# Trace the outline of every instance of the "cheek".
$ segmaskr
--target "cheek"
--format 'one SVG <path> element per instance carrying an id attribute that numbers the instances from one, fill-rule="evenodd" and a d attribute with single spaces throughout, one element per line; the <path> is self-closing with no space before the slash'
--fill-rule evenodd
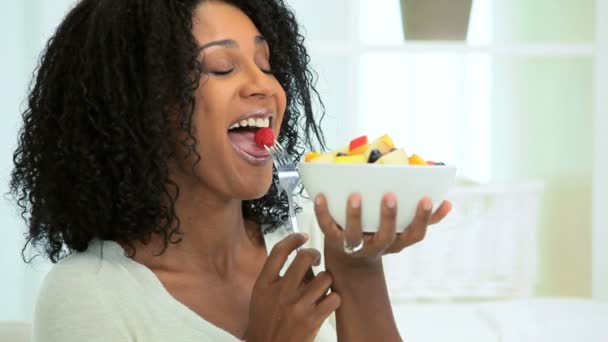
<path id="1" fill-rule="evenodd" d="M 279 109 L 284 113 L 286 106 L 287 99 L 285 98 L 287 97 L 286 94 L 285 90 L 279 85 L 279 89 L 278 96 L 277 95 L 279 105 Z"/>
<path id="2" fill-rule="evenodd" d="M 222 137 L 226 134 L 225 123 L 226 119 L 224 115 L 227 111 L 228 102 L 225 98 L 225 94 L 215 89 L 209 84 L 205 84 L 197 90 L 196 99 L 192 121 L 195 128 L 195 132 L 197 136 L 198 143 L 202 149 L 209 148 L 202 143 L 208 140 L 211 145 L 217 143 L 217 139 Z"/>
<path id="3" fill-rule="evenodd" d="M 285 113 L 286 109 L 287 100 L 286 99 L 286 94 L 282 87 L 279 86 L 280 91 L 278 91 L 276 97 L 277 101 L 278 119 L 278 123 L 281 124 L 284 118 Z"/>

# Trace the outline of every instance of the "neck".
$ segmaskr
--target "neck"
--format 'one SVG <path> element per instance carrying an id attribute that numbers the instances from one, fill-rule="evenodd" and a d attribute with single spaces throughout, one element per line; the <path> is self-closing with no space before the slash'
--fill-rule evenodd
<path id="1" fill-rule="evenodd" d="M 139 243 L 135 243 L 136 251 L 135 260 L 157 271 L 215 274 L 220 277 L 225 278 L 243 271 L 239 268 L 247 268 L 252 256 L 260 252 L 260 247 L 264 248 L 260 227 L 254 223 L 244 221 L 242 213 L 242 201 L 233 199 L 229 200 L 221 200 L 216 197 L 212 198 L 207 194 L 214 193 L 200 186 L 180 186 L 180 195 L 175 204 L 175 212 L 180 221 L 181 241 L 176 244 L 169 243 L 164 253 L 158 256 L 162 249 L 164 240 L 161 235 L 154 234 L 150 243 L 145 245 Z"/>

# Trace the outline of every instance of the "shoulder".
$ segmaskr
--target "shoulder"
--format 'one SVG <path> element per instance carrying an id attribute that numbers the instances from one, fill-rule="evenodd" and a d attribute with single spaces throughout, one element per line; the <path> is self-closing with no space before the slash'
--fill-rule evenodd
<path id="1" fill-rule="evenodd" d="M 101 285 L 108 282 L 108 278 L 112 278 L 117 276 L 124 271 L 125 261 L 128 259 L 121 254 L 121 249 L 115 242 L 93 241 L 86 251 L 72 254 L 54 265 L 46 276 L 41 291 L 41 299 L 47 293 L 54 295 L 67 295 L 85 293 L 90 293 L 95 289 L 99 290 Z"/>
<path id="2" fill-rule="evenodd" d="M 98 334 L 106 340 L 113 340 L 122 341 L 126 339 L 118 338 L 123 334 L 118 312 L 112 308 L 111 300 L 108 295 L 110 289 L 104 287 L 108 282 L 105 278 L 116 272 L 115 267 L 110 259 L 104 258 L 97 254 L 98 250 L 94 249 L 81 253 L 75 253 L 54 265 L 46 277 L 40 290 L 34 311 L 33 330 L 33 341 L 62 341 L 67 342 L 81 340 L 96 341 L 88 337 Z"/>
<path id="3" fill-rule="evenodd" d="M 44 315 L 51 312 L 66 312 L 71 311 L 88 306 L 91 303 L 100 300 L 100 293 L 95 273 L 88 267 L 95 265 L 89 260 L 84 260 L 78 257 L 73 258 L 69 256 L 70 260 L 65 260 L 53 266 L 45 278 L 39 293 L 36 308 L 36 315 Z"/>

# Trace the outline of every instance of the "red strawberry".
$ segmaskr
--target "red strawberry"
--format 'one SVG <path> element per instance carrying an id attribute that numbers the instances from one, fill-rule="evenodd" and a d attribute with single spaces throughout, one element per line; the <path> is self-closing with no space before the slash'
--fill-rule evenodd
<path id="1" fill-rule="evenodd" d="M 257 145 L 262 148 L 264 148 L 264 146 L 272 146 L 274 143 L 274 134 L 271 128 L 266 127 L 260 129 L 255 133 L 254 140 Z"/>

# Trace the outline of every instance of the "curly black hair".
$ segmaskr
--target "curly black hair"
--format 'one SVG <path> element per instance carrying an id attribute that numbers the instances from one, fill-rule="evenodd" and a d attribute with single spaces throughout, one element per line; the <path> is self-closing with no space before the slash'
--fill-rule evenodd
<path id="1" fill-rule="evenodd" d="M 29 244 L 55 263 L 75 251 L 85 251 L 92 239 L 111 240 L 128 243 L 135 241 L 148 242 L 154 233 L 164 237 L 164 246 L 181 241 L 180 223 L 173 207 L 180 190 L 169 174 L 168 161 L 178 155 L 195 153 L 195 163 L 200 162 L 192 119 L 195 101 L 194 93 L 204 72 L 200 60 L 200 48 L 191 32 L 193 11 L 203 0 L 82 0 L 68 13 L 46 45 L 32 79 L 17 148 L 13 155 L 14 167 L 11 175 L 10 192 L 28 226 L 23 256 Z M 316 76 L 309 66 L 310 58 L 304 46 L 304 37 L 291 9 L 281 0 L 221 0 L 242 10 L 255 24 L 270 46 L 270 61 L 273 72 L 287 94 L 287 105 L 279 140 L 298 161 L 306 149 L 325 149 L 325 142 L 318 122 L 324 115 L 323 104 L 314 86 Z M 269 192 L 260 199 L 243 201 L 243 217 L 273 230 L 287 219 L 287 198 L 278 190 L 276 172 Z M 320 118 L 313 116 L 314 103 L 319 103 Z"/>

